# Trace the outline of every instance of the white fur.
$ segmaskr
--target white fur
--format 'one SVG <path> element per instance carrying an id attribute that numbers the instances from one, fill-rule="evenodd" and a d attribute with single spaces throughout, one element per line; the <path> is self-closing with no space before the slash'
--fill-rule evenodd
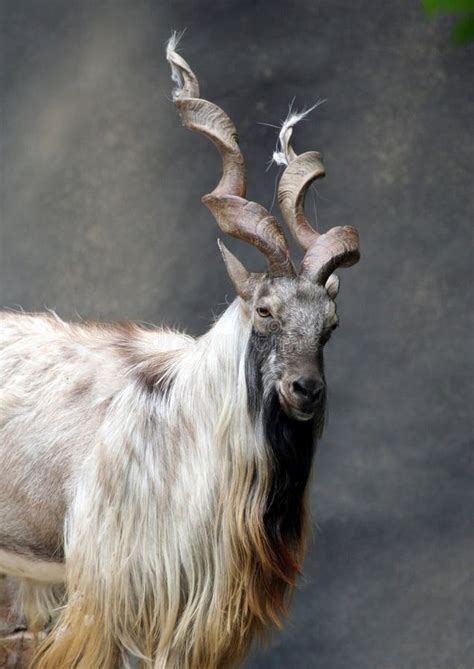
<path id="1" fill-rule="evenodd" d="M 215 648 L 232 642 L 240 626 L 250 629 L 244 617 L 251 615 L 239 598 L 244 598 L 234 526 L 241 526 L 255 495 L 263 495 L 269 467 L 263 438 L 248 416 L 244 360 L 250 328 L 236 300 L 207 334 L 196 340 L 177 333 L 131 326 L 123 332 L 119 327 L 63 323 L 58 317 L 0 314 L 0 460 L 0 535 L 14 543 L 19 538 L 41 553 L 46 553 L 57 537 L 65 536 L 66 577 L 69 600 L 52 638 L 88 639 L 87 619 L 98 624 L 104 649 L 114 644 L 144 660 L 154 657 L 155 667 L 192 666 L 205 661 L 209 666 L 218 661 Z M 59 565 L 45 565 L 33 554 L 26 560 L 20 553 L 1 562 L 5 572 L 38 580 L 63 580 L 63 571 Z M 146 388 L 142 374 L 164 354 L 166 360 L 159 378 L 163 393 Z M 156 647 L 145 647 L 141 643 L 139 622 L 145 609 Z M 87 661 L 106 666 L 105 655 Z"/>
<path id="2" fill-rule="evenodd" d="M 325 102 L 325 100 L 320 100 L 308 109 L 298 112 L 292 108 L 292 104 L 289 105 L 289 110 L 286 119 L 281 124 L 278 137 L 276 150 L 273 153 L 271 161 L 280 166 L 282 165 L 287 166 L 291 160 L 288 154 L 288 149 L 294 126 L 304 119 L 316 108 Z"/>

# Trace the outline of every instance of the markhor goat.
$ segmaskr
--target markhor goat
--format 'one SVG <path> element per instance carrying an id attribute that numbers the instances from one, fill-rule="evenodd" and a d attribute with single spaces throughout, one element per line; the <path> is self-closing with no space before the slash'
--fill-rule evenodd
<path id="1" fill-rule="evenodd" d="M 198 79 L 176 50 L 174 38 L 166 50 L 176 87 L 174 98 L 184 125 L 210 138 L 221 154 L 224 173 L 216 189 L 202 198 L 223 231 L 255 246 L 269 261 L 266 273 L 250 273 L 221 243 L 220 248 L 238 296 L 208 333 L 197 339 L 172 331 L 129 324 L 66 323 L 54 316 L 1 312 L 0 318 L 0 571 L 20 578 L 30 622 L 38 627 L 52 621 L 53 627 L 40 646 L 34 664 L 41 669 L 109 669 L 128 664 L 130 656 L 155 669 L 207 669 L 237 666 L 253 641 L 281 619 L 302 564 L 307 522 L 307 487 L 317 436 L 322 429 L 326 390 L 323 367 L 323 347 L 338 322 L 334 300 L 339 285 L 333 270 L 358 262 L 358 234 L 353 227 L 337 227 L 320 236 L 309 224 L 304 215 L 304 197 L 308 186 L 325 172 L 318 152 L 296 155 L 289 143 L 296 116 L 282 127 L 279 150 L 287 166 L 279 183 L 278 198 L 283 217 L 305 253 L 299 273 L 295 271 L 280 224 L 260 205 L 245 199 L 245 170 L 233 123 L 219 107 L 199 97 Z"/>

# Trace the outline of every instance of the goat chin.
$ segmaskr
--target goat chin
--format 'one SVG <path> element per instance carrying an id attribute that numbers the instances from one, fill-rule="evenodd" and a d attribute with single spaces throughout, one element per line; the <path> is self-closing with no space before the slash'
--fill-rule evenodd
<path id="1" fill-rule="evenodd" d="M 274 495 L 273 462 L 261 417 L 249 411 L 246 359 L 251 329 L 235 301 L 206 335 L 196 340 L 179 333 L 130 325 L 66 324 L 53 315 L 36 316 L 6 313 L 0 315 L 0 458 L 3 462 L 0 490 L 0 538 L 11 546 L 0 554 L 0 568 L 18 577 L 43 581 L 36 586 L 51 591 L 51 581 L 65 580 L 65 598 L 57 611 L 58 597 L 43 598 L 36 619 L 45 620 L 45 607 L 57 620 L 39 650 L 35 664 L 41 669 L 68 667 L 111 669 L 131 655 L 140 658 L 144 667 L 233 667 L 243 658 L 254 636 L 260 637 L 283 616 L 303 557 L 306 505 L 302 500 L 300 529 L 285 542 L 279 519 L 269 520 L 268 501 Z M 34 598 L 30 597 L 30 619 L 34 619 Z"/>

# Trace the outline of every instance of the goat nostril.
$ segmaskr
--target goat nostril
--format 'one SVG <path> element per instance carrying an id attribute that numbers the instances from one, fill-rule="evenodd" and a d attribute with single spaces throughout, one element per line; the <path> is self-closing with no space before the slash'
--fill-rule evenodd
<path id="1" fill-rule="evenodd" d="M 324 390 L 324 384 L 320 381 L 309 378 L 301 377 L 292 383 L 292 390 L 295 395 L 313 403 L 315 403 L 322 397 Z"/>
<path id="2" fill-rule="evenodd" d="M 294 381 L 292 384 L 292 389 L 295 394 L 300 395 L 306 397 L 308 393 L 306 388 L 304 384 L 300 381 Z"/>

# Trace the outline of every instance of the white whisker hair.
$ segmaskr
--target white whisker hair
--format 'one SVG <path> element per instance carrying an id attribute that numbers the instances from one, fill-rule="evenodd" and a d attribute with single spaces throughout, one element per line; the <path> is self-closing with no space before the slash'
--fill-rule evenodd
<path id="1" fill-rule="evenodd" d="M 290 141 L 294 127 L 303 120 L 313 111 L 328 100 L 324 99 L 318 101 L 310 107 L 299 112 L 293 109 L 294 99 L 289 105 L 288 113 L 285 119 L 281 122 L 280 126 L 272 126 L 278 128 L 279 132 L 275 150 L 270 161 L 270 164 L 274 163 L 279 166 L 287 166 L 291 161 L 288 156 L 288 145 Z"/>

